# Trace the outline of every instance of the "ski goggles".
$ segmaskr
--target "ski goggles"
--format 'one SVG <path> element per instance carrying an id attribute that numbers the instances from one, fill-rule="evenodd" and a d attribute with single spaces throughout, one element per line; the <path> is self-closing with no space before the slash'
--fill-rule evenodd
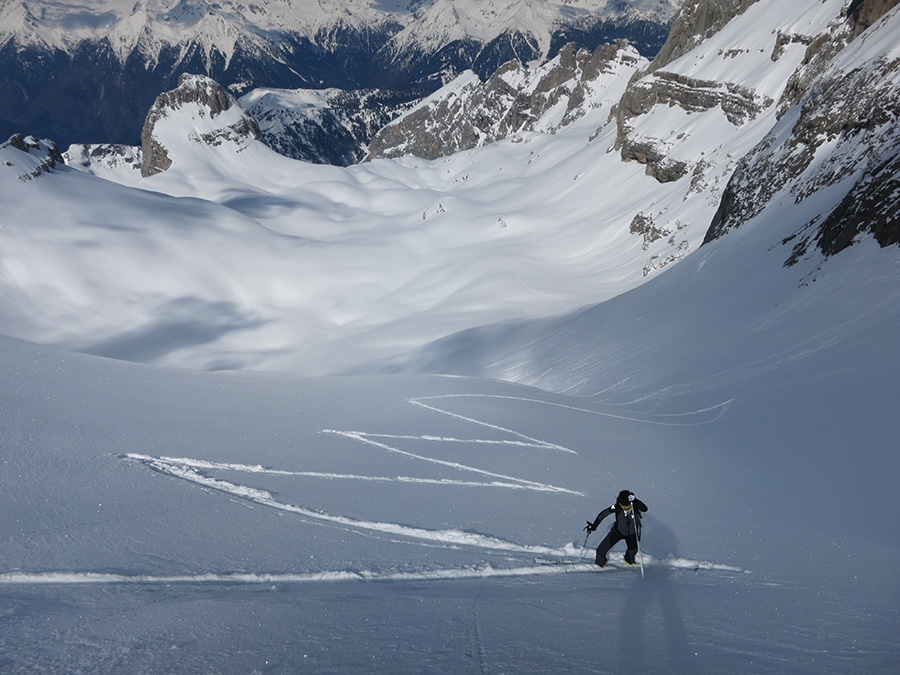
<path id="1" fill-rule="evenodd" d="M 630 503 L 626 504 L 620 504 L 620 505 L 623 510 L 627 510 L 631 509 L 632 505 L 633 504 Z"/>

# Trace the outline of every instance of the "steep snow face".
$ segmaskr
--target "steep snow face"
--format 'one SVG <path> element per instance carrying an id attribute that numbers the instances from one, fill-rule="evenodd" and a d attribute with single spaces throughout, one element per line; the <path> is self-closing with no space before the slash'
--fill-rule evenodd
<path id="1" fill-rule="evenodd" d="M 649 266 L 653 268 L 677 261 L 700 244 L 738 160 L 763 138 L 776 121 L 778 103 L 791 77 L 803 63 L 807 45 L 838 17 L 843 7 L 842 0 L 811 3 L 783 3 L 772 0 L 758 0 L 736 15 L 718 31 L 666 65 L 655 69 L 631 83 L 617 107 L 617 134 L 615 145 L 624 160 L 645 165 L 647 173 L 660 182 L 686 186 L 683 204 L 651 202 L 632 220 L 632 230 L 643 235 L 648 246 L 655 247 Z"/>
<path id="2" fill-rule="evenodd" d="M 896 218 L 898 205 L 896 169 L 900 163 L 900 133 L 897 122 L 897 111 L 900 107 L 900 83 L 896 74 L 900 65 L 900 51 L 894 38 L 900 31 L 900 8 L 896 8 L 837 53 L 803 98 L 789 110 L 757 147 L 744 158 L 729 185 L 707 238 L 711 240 L 754 219 L 765 210 L 792 203 L 800 221 L 789 238 L 795 246 L 788 262 L 795 263 L 814 245 L 827 254 L 834 254 L 851 245 L 862 232 L 872 232 L 884 247 L 900 241 Z M 853 31 L 850 23 L 843 20 L 834 32 L 837 41 Z M 804 207 L 807 199 L 818 203 L 811 215 Z"/>

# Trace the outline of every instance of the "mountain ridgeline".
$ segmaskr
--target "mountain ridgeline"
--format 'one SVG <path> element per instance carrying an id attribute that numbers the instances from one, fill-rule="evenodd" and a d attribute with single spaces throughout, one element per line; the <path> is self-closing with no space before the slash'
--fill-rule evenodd
<path id="1" fill-rule="evenodd" d="M 159 96 L 143 126 L 142 152 L 104 150 L 105 155 L 136 155 L 144 176 L 166 169 L 169 161 L 152 134 L 155 120 L 192 98 L 214 115 L 236 104 L 239 119 L 221 133 L 260 139 L 283 154 L 312 161 L 348 165 L 366 158 L 413 156 L 434 159 L 530 132 L 553 133 L 583 117 L 589 110 L 606 109 L 617 130 L 614 148 L 624 162 L 639 162 L 660 183 L 690 180 L 685 199 L 714 199 L 716 208 L 702 242 L 709 242 L 753 219 L 785 190 L 797 202 L 839 182 L 852 188 L 797 229 L 786 264 L 794 264 L 814 247 L 831 256 L 852 244 L 861 233 L 872 232 L 883 247 L 900 242 L 897 171 L 900 161 L 898 61 L 883 53 L 851 68 L 842 62 L 854 40 L 877 42 L 864 33 L 892 15 L 898 0 L 851 0 L 818 34 L 778 32 L 764 63 L 784 80 L 772 86 L 772 77 L 707 79 L 687 74 L 678 60 L 758 3 L 747 0 L 700 0 L 685 4 L 675 17 L 667 42 L 651 62 L 626 42 L 603 45 L 591 52 L 571 43 L 543 65 L 527 67 L 515 58 L 485 78 L 469 70 L 410 108 L 381 90 L 255 90 L 238 101 L 210 78 L 182 76 L 179 88 Z M 648 121 L 662 107 L 710 118 L 723 115 L 734 135 L 759 138 L 741 157 L 719 157 L 692 150 L 689 130 L 672 136 L 649 130 Z M 692 247 L 679 234 L 684 220 L 647 210 L 634 215 L 630 229 L 649 248 L 666 239 L 671 245 L 648 261 L 645 274 L 683 258 Z M 786 54 L 789 47 L 804 54 L 795 68 Z M 734 60 L 741 49 L 725 57 Z M 892 35 L 887 25 L 880 33 Z"/>
<path id="2" fill-rule="evenodd" d="M 22 132 L 52 138 L 58 143 L 137 143 L 146 111 L 158 93 L 175 87 L 181 73 L 209 75 L 236 96 L 256 88 L 377 89 L 392 91 L 391 99 L 413 100 L 433 91 L 468 68 L 485 78 L 513 57 L 525 62 L 550 58 L 571 41 L 588 50 L 617 39 L 628 39 L 642 53 L 651 57 L 664 42 L 677 0 L 580 0 L 560 6 L 530 0 L 524 3 L 501 0 L 485 4 L 462 0 L 434 0 L 392 4 L 387 10 L 378 4 L 336 0 L 327 4 L 309 0 L 273 0 L 260 6 L 231 0 L 143 0 L 104 0 L 93 4 L 90 14 L 72 0 L 54 3 L 43 0 L 11 0 L 0 4 L 0 137 Z"/>

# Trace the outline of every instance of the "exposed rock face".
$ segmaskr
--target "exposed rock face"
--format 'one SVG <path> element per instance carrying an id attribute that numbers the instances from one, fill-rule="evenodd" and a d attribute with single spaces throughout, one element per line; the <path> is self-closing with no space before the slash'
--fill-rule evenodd
<path id="1" fill-rule="evenodd" d="M 617 110 L 618 133 L 616 147 L 625 161 L 637 161 L 647 166 L 647 173 L 663 183 L 678 180 L 692 169 L 686 162 L 673 159 L 666 155 L 661 146 L 653 141 L 632 136 L 628 120 L 649 113 L 655 105 L 677 106 L 688 112 L 703 112 L 719 106 L 733 125 L 738 126 L 754 118 L 775 102 L 771 98 L 735 83 L 700 80 L 670 72 L 659 70 L 632 83 L 620 101 Z"/>
<path id="2" fill-rule="evenodd" d="M 349 91 L 336 89 L 314 90 L 276 90 L 260 89 L 251 92 L 238 100 L 258 124 L 261 132 L 261 141 L 284 156 L 314 163 L 347 166 L 360 162 L 367 156 L 370 142 L 374 135 L 387 124 L 412 108 L 415 101 L 410 102 L 406 93 L 370 89 Z"/>
<path id="3" fill-rule="evenodd" d="M 597 104 L 597 98 L 604 96 L 605 76 L 636 69 L 645 62 L 635 50 L 624 43 L 600 46 L 592 53 L 570 44 L 562 50 L 557 58 L 538 68 L 528 69 L 515 60 L 505 64 L 483 83 L 473 72 L 464 75 L 376 134 L 371 143 L 369 157 L 393 157 L 410 154 L 427 159 L 432 159 L 497 141 L 521 132 L 534 130 L 550 132 L 567 125 L 584 115 L 588 105 Z"/>
<path id="4" fill-rule="evenodd" d="M 847 10 L 847 14 L 852 30 L 852 37 L 856 37 L 873 24 L 890 10 L 898 4 L 900 0 L 852 0 Z"/>
<path id="5" fill-rule="evenodd" d="M 900 154 L 895 154 L 886 161 L 868 170 L 853 187 L 841 202 L 825 219 L 820 226 L 817 244 L 825 255 L 832 255 L 849 247 L 860 234 L 871 232 L 882 247 L 900 243 L 900 161 Z M 795 256 L 805 252 L 805 245 L 800 245 L 795 251 Z"/>
<path id="6" fill-rule="evenodd" d="M 840 52 L 854 39 L 900 2 L 900 0 L 852 0 L 842 15 L 834 20 L 828 30 L 809 42 L 803 64 L 791 77 L 778 105 L 779 116 L 792 106 L 799 102 L 814 81 L 824 73 L 836 55 Z M 794 36 L 784 36 L 785 41 Z"/>
<path id="7" fill-rule="evenodd" d="M 851 245 L 861 232 L 872 232 L 882 247 L 900 242 L 900 228 L 897 221 L 900 198 L 900 128 L 897 117 L 900 106 L 900 85 L 897 81 L 900 59 L 888 57 L 886 52 L 873 60 L 848 66 L 833 58 L 826 62 L 821 55 L 815 70 L 824 71 L 797 104 L 788 109 L 774 129 L 741 161 L 731 178 L 704 241 L 709 242 L 754 218 L 781 191 L 797 204 L 828 190 L 843 196 L 826 214 L 803 225 L 790 240 L 795 246 L 787 264 L 798 262 L 814 245 L 826 255 L 832 255 Z M 831 39 L 831 51 L 852 33 L 855 20 L 847 15 L 841 19 L 847 23 L 838 40 Z"/>
<path id="8" fill-rule="evenodd" d="M 616 108 L 618 131 L 615 148 L 620 151 L 623 159 L 645 164 L 647 173 L 663 183 L 679 180 L 695 168 L 683 160 L 672 158 L 658 140 L 633 134 L 630 119 L 649 113 L 655 105 L 677 106 L 688 112 L 703 112 L 719 106 L 733 125 L 738 126 L 753 119 L 774 103 L 772 99 L 738 83 L 701 80 L 665 70 L 666 66 L 707 39 L 758 0 L 687 0 L 676 15 L 668 39 L 647 70 L 632 82 Z"/>
<path id="9" fill-rule="evenodd" d="M 237 103 L 220 85 L 210 78 L 203 76 L 184 74 L 179 79 L 179 86 L 174 90 L 160 94 L 148 114 L 141 135 L 143 160 L 141 170 L 142 176 L 147 177 L 166 170 L 171 166 L 172 162 L 168 152 L 155 133 L 157 124 L 164 118 L 190 104 L 197 104 L 201 115 L 213 119 L 232 108 Z M 203 143 L 217 145 L 225 141 L 234 141 L 248 137 L 256 139 L 260 137 L 258 126 L 247 114 L 240 116 L 237 122 L 198 134 Z"/>
<path id="10" fill-rule="evenodd" d="M 142 160 L 142 153 L 141 148 L 114 144 L 73 144 L 63 155 L 67 165 L 92 173 L 92 169 L 97 165 L 114 166 L 123 166 L 136 171 L 140 171 Z"/>
<path id="11" fill-rule="evenodd" d="M 687 0 L 676 15 L 665 43 L 651 63 L 648 72 L 656 71 L 683 55 L 717 32 L 736 16 L 742 13 L 758 0 Z"/>

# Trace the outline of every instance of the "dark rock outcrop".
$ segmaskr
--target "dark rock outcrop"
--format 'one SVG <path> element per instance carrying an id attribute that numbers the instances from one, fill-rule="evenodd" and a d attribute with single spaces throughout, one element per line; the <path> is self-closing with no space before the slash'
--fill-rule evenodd
<path id="1" fill-rule="evenodd" d="M 651 63 L 647 72 L 653 72 L 664 67 L 681 56 L 687 53 L 699 44 L 716 33 L 734 18 L 742 13 L 758 0 L 686 0 L 675 16 L 666 41 Z"/>
<path id="2" fill-rule="evenodd" d="M 237 102 L 217 83 L 209 77 L 187 74 L 183 74 L 179 79 L 179 86 L 174 90 L 160 94 L 148 114 L 141 134 L 142 148 L 142 160 L 141 173 L 144 178 L 167 170 L 173 162 L 167 150 L 162 144 L 155 133 L 155 128 L 159 121 L 190 103 L 198 104 L 204 115 L 214 118 L 231 108 Z M 259 139 L 260 135 L 258 126 L 246 113 L 235 123 L 200 135 L 201 140 L 210 145 L 217 145 L 227 140 L 236 140 L 247 137 Z"/>
<path id="3" fill-rule="evenodd" d="M 560 117 L 541 131 L 552 131 L 570 124 L 585 113 L 585 101 L 591 97 L 590 88 L 600 77 L 616 68 L 636 68 L 640 61 L 639 54 L 623 42 L 600 46 L 593 52 L 579 49 L 573 44 L 566 46 L 555 61 L 535 69 L 526 68 L 520 61 L 508 61 L 483 82 L 473 74 L 441 92 L 378 132 L 372 140 L 368 158 L 401 156 L 407 154 L 427 159 L 432 159 L 500 140 L 521 132 L 535 130 L 538 123 L 550 110 L 559 107 Z"/>
<path id="4" fill-rule="evenodd" d="M 58 166 L 64 164 L 64 159 L 54 142 L 47 140 L 40 140 L 33 136 L 24 137 L 20 134 L 14 134 L 4 143 L 0 145 L 0 150 L 7 148 L 13 148 L 30 156 L 25 171 L 17 176 L 21 180 L 29 180 L 49 172 Z M 18 160 L 14 163 L 7 162 L 9 166 L 18 165 Z"/>
<path id="5" fill-rule="evenodd" d="M 703 242 L 708 243 L 756 217 L 778 193 L 785 193 L 797 204 L 829 188 L 844 195 L 833 208 L 800 227 L 790 240 L 794 248 L 786 264 L 794 264 L 816 246 L 824 255 L 834 255 L 852 244 L 862 232 L 871 232 L 882 246 L 900 243 L 900 226 L 896 225 L 900 203 L 900 124 L 900 86 L 895 75 L 900 69 L 900 59 L 892 60 L 883 55 L 853 68 L 834 68 L 834 55 L 849 43 L 856 21 L 850 13 L 839 19 L 843 29 L 826 34 L 827 50 L 820 47 L 806 65 L 803 77 L 811 81 L 797 88 L 806 89 L 798 103 L 787 108 L 775 128 L 740 162 L 728 185 Z M 857 3 L 862 14 L 866 2 Z M 872 3 L 882 8 L 891 3 Z"/>

